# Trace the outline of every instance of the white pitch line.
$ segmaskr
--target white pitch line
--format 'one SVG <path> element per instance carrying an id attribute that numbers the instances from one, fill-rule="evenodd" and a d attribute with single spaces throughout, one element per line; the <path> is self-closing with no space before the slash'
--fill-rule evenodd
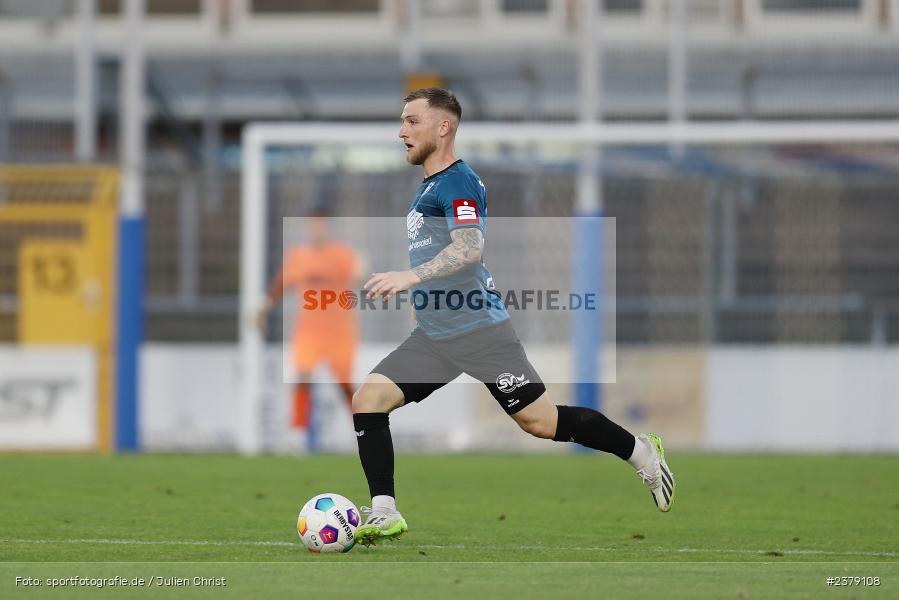
<path id="1" fill-rule="evenodd" d="M 899 558 L 899 552 L 849 551 L 844 552 L 808 549 L 783 549 L 763 550 L 708 548 L 678 548 L 646 547 L 639 550 L 665 554 L 694 553 L 739 554 L 765 556 L 772 552 L 776 552 L 783 555 L 856 556 L 892 558 Z M 480 549 L 503 550 L 546 550 L 551 549 L 567 551 L 602 552 L 620 552 L 632 548 L 610 547 L 556 547 L 517 545 L 499 546 L 439 545 L 418 545 L 417 548 L 432 549 L 464 549 L 469 550 Z"/>
<path id="2" fill-rule="evenodd" d="M 160 545 L 193 546 L 280 546 L 287 547 L 296 546 L 298 543 L 271 541 L 214 541 L 192 540 L 138 540 L 116 539 L 73 539 L 57 540 L 35 539 L 0 539 L 0 543 L 37 544 L 86 544 L 109 545 Z"/>
<path id="3" fill-rule="evenodd" d="M 605 547 L 550 547 L 534 545 L 445 545 L 419 544 L 406 547 L 426 549 L 497 550 L 539 551 L 552 550 L 609 553 L 638 549 L 643 551 L 666 554 L 703 553 L 766 556 L 774 552 L 784 555 L 803 556 L 849 556 L 879 558 L 899 558 L 899 552 L 855 551 L 836 551 L 805 549 L 774 549 L 766 550 L 707 548 L 674 548 L 652 547 L 639 548 Z M 1 544 L 67 544 L 132 545 L 217 546 L 225 546 L 299 547 L 299 542 L 274 541 L 216 541 L 192 540 L 139 540 L 117 539 L 73 539 L 59 540 L 37 539 L 0 539 Z M 379 549 L 399 549 L 403 546 L 383 545 Z"/>

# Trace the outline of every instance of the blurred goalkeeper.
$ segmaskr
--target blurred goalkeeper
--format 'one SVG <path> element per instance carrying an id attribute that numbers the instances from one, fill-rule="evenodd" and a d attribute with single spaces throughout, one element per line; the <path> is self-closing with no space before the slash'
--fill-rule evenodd
<path id="1" fill-rule="evenodd" d="M 420 401 L 464 372 L 484 383 L 504 411 L 526 432 L 534 436 L 561 442 L 574 442 L 592 449 L 609 452 L 630 463 L 647 486 L 659 510 L 669 511 L 675 490 L 673 475 L 665 462 L 661 439 L 652 433 L 635 436 L 591 408 L 553 404 L 540 377 L 530 363 L 495 289 L 483 258 L 487 228 L 486 190 L 478 175 L 454 153 L 454 140 L 462 112 L 456 97 L 447 90 L 426 87 L 406 96 L 399 136 L 405 144 L 407 162 L 422 166 L 425 176 L 412 203 L 406 221 L 411 270 L 376 273 L 364 284 L 369 298 L 390 297 L 409 289 L 418 324 L 409 337 L 374 368 L 353 398 L 352 407 L 361 463 L 372 495 L 372 507 L 365 523 L 357 531 L 356 540 L 367 545 L 403 534 L 409 528 L 396 506 L 394 487 L 394 455 L 388 413 L 406 404 Z M 489 298 L 489 303 L 451 302 L 453 298 Z"/>
<path id="2" fill-rule="evenodd" d="M 327 216 L 323 211 L 314 211 L 305 221 L 307 241 L 292 248 L 285 256 L 279 272 L 270 286 L 265 304 L 257 313 L 257 326 L 264 332 L 271 311 L 283 297 L 286 289 L 293 288 L 298 302 L 297 317 L 293 332 L 291 357 L 297 380 L 294 388 L 292 426 L 303 435 L 307 434 L 311 419 L 310 381 L 312 373 L 321 362 L 328 365 L 350 408 L 353 396 L 352 369 L 358 345 L 358 323 L 355 309 L 356 297 L 352 291 L 360 279 L 361 268 L 358 255 L 350 246 L 332 238 Z"/>

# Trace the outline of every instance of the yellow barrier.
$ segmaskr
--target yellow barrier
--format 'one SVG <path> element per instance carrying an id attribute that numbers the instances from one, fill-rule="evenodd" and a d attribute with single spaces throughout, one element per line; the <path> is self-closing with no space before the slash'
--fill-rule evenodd
<path id="1" fill-rule="evenodd" d="M 96 349 L 98 368 L 98 448 L 103 451 L 112 450 L 112 396 L 114 372 L 116 297 L 116 270 L 118 171 L 113 167 L 60 165 L 56 166 L 0 166 L 0 226 L 12 242 L 0 247 L 0 261 L 12 264 L 18 273 L 16 294 L 18 307 L 16 318 L 17 342 L 23 344 L 72 344 L 91 345 Z M 2 256 L 12 250 L 16 256 Z"/>

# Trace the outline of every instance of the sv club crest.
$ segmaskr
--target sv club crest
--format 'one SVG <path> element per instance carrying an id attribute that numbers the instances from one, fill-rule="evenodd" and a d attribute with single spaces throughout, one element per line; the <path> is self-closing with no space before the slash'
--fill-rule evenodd
<path id="1" fill-rule="evenodd" d="M 529 380 L 523 373 L 520 377 L 508 372 L 507 373 L 503 373 L 497 377 L 496 384 L 500 392 L 505 393 L 509 393 L 531 382 Z"/>
<path id="2" fill-rule="evenodd" d="M 414 209 L 407 214 L 407 234 L 409 240 L 413 240 L 417 237 L 424 222 L 424 218 L 423 213 L 416 211 Z"/>

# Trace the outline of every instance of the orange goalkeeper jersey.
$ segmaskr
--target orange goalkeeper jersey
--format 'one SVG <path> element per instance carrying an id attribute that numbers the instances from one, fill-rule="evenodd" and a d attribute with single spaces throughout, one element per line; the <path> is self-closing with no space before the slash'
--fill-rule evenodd
<path id="1" fill-rule="evenodd" d="M 295 337 L 321 335 L 336 336 L 344 342 L 356 341 L 358 328 L 354 302 L 346 302 L 350 298 L 355 299 L 354 285 L 358 269 L 358 258 L 353 249 L 345 243 L 333 241 L 320 245 L 300 245 L 289 251 L 285 257 L 279 283 L 285 288 L 293 288 L 297 295 L 298 307 Z M 341 294 L 345 292 L 352 292 L 352 297 L 345 295 L 341 303 Z"/>

